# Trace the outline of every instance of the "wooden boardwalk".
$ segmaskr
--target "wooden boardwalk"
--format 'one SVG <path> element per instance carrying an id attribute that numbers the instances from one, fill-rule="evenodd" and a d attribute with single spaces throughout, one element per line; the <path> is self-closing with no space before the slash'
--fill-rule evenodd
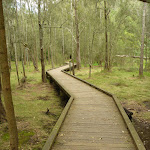
<path id="1" fill-rule="evenodd" d="M 73 97 L 73 101 L 61 127 L 53 145 L 51 149 L 54 150 L 134 150 L 139 149 L 135 142 L 139 142 L 140 150 L 144 150 L 145 149 L 140 140 L 140 139 L 132 137 L 122 116 L 113 98 L 86 84 L 66 74 L 61 71 L 67 67 L 65 66 L 47 72 L 49 76 L 55 80 L 66 92 Z M 44 146 L 43 150 L 49 150 L 48 146 Z M 48 145 L 49 140 L 46 144 Z"/>

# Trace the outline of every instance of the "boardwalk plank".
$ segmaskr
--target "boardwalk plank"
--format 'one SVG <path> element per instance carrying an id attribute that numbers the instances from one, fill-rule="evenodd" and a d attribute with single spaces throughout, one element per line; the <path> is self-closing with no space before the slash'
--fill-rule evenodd
<path id="1" fill-rule="evenodd" d="M 109 96 L 84 83 L 61 72 L 65 67 L 60 67 L 60 68 L 48 71 L 48 74 L 59 83 L 59 85 L 63 87 L 69 94 L 74 97 L 74 100 L 63 123 L 58 135 L 52 148 L 52 150 L 135 150 L 136 147 L 124 121 L 112 97 Z"/>

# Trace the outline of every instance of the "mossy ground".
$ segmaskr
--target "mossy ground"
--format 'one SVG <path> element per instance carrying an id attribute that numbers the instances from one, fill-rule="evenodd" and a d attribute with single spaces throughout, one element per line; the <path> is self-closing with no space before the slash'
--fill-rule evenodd
<path id="1" fill-rule="evenodd" d="M 64 105 L 62 105 L 62 101 L 60 96 L 57 93 L 53 86 L 48 83 L 42 83 L 41 80 L 41 74 L 40 70 L 41 68 L 39 66 L 39 71 L 34 71 L 34 69 L 32 65 L 28 67 L 26 65 L 26 73 L 27 79 L 26 83 L 20 85 L 19 86 L 17 82 L 17 78 L 15 70 L 15 65 L 13 61 L 12 63 L 11 78 L 12 92 L 13 100 L 15 111 L 17 123 L 19 138 L 19 149 L 24 150 L 30 150 L 28 149 L 37 150 L 42 149 L 42 147 L 47 139 L 52 129 L 60 115 L 63 109 Z M 2 123 L 4 124 L 0 124 L 0 150 L 8 150 L 9 148 L 9 140 L 8 127 L 7 123 Z M 22 70 L 21 63 L 19 63 L 19 70 L 20 80 L 22 77 Z M 50 113 L 49 115 L 46 115 L 47 108 L 49 109 Z M 45 69 L 49 69 L 52 67 L 47 65 Z"/>

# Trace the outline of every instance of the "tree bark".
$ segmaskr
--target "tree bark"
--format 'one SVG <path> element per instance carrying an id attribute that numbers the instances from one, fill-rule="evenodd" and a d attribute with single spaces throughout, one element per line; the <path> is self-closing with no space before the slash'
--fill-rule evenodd
<path id="1" fill-rule="evenodd" d="M 39 30 L 39 37 L 40 43 L 41 57 L 41 62 L 42 76 L 42 82 L 46 82 L 45 67 L 44 59 L 43 44 L 43 30 L 41 22 L 41 0 L 38 0 L 38 16 Z"/>
<path id="2" fill-rule="evenodd" d="M 142 20 L 143 18 L 142 25 L 142 30 L 141 43 L 141 48 L 140 61 L 139 74 L 139 76 L 143 76 L 143 63 L 144 49 L 144 43 L 145 29 L 145 19 L 146 7 L 146 3 L 144 3 L 143 14 Z"/>
<path id="3" fill-rule="evenodd" d="M 2 0 L 0 0 L 0 40 L 0 61 L 2 76 L 2 80 L 3 92 L 5 107 L 6 111 L 6 115 L 8 123 L 10 138 L 10 149 L 13 150 L 18 150 L 18 134 L 17 130 L 16 121 L 14 110 L 12 98 L 10 82 L 10 75 L 8 63 L 7 52 L 6 42 L 5 31 L 4 18 L 3 11 Z"/>
<path id="4" fill-rule="evenodd" d="M 50 44 L 52 44 L 51 41 L 51 28 L 49 28 L 49 35 L 50 45 L 50 49 L 51 61 L 52 68 L 54 68 L 53 55 L 52 45 Z M 50 58 L 49 59 L 50 61 Z"/>
<path id="5" fill-rule="evenodd" d="M 76 45 L 77 43 L 76 53 L 77 67 L 78 71 L 81 67 L 81 63 L 80 52 L 80 39 L 79 32 L 79 28 L 78 23 L 79 25 L 78 20 L 78 15 L 77 8 L 77 4 L 76 0 L 74 2 L 75 15 L 75 19 L 76 33 L 76 43 L 77 41 Z"/>
<path id="6" fill-rule="evenodd" d="M 90 54 L 91 58 L 89 64 L 90 62 L 91 68 L 93 65 L 93 48 L 95 35 L 95 32 L 93 31 L 92 41 L 90 49 Z"/>
<path id="7" fill-rule="evenodd" d="M 24 64 L 24 57 L 23 52 L 21 46 L 21 39 L 20 35 L 21 31 L 20 33 L 20 28 L 18 18 L 18 14 L 17 1 L 15 0 L 16 12 L 16 19 L 17 23 L 18 35 L 18 40 L 20 40 L 19 42 L 20 56 L 20 60 L 22 61 L 23 75 L 25 79 L 26 77 Z"/>
<path id="8" fill-rule="evenodd" d="M 65 42 L 64 37 L 64 33 L 63 24 L 62 27 L 62 54 L 63 60 L 63 64 L 65 64 L 65 52 L 64 48 Z M 63 15 L 62 17 L 62 25 L 63 23 Z M 62 9 L 62 16 L 63 14 L 63 7 Z"/>
<path id="9" fill-rule="evenodd" d="M 29 53 L 27 47 L 25 51 L 26 51 L 26 56 L 27 66 L 29 66 Z M 26 23 L 26 29 L 25 33 L 27 34 L 25 34 L 26 44 L 28 40 L 27 35 L 28 35 L 27 32 L 28 32 L 27 27 L 27 20 Z"/>
<path id="10" fill-rule="evenodd" d="M 89 78 L 91 78 L 91 70 L 92 66 L 93 65 L 89 64 Z"/>
<path id="11" fill-rule="evenodd" d="M 11 50 L 9 50 L 9 44 L 7 44 L 8 50 L 8 61 L 10 70 L 11 72 Z M 10 46 L 11 44 L 12 39 L 10 38 L 12 38 L 11 33 L 10 26 L 10 22 L 8 22 L 8 24 L 9 36 Z"/>
<path id="12" fill-rule="evenodd" d="M 71 47 L 72 45 L 72 65 L 73 63 L 72 71 L 73 75 L 75 75 L 75 71 L 74 62 L 74 48 L 73 35 L 73 31 L 74 27 L 73 20 L 72 21 L 72 39 L 71 43 L 72 41 Z M 72 9 L 73 4 L 72 0 L 71 1 L 71 14 L 73 19 L 73 7 Z"/>
<path id="13" fill-rule="evenodd" d="M 57 56 L 57 46 L 56 48 L 57 42 L 57 36 L 56 27 L 54 30 L 54 34 L 55 38 L 54 36 L 55 42 L 54 41 L 55 45 L 55 48 L 53 50 L 54 57 L 54 61 L 57 65 L 58 63 L 57 59 L 58 61 L 56 54 Z"/>
<path id="14" fill-rule="evenodd" d="M 0 69 L 0 123 L 4 123 L 2 122 L 6 121 L 6 114 L 2 101 L 1 95 L 2 91 L 1 80 L 1 66 Z"/>
<path id="15" fill-rule="evenodd" d="M 146 33 L 146 55 L 145 53 L 146 57 L 145 56 L 146 59 L 145 68 L 147 72 L 148 59 L 148 38 Z"/>
<path id="16" fill-rule="evenodd" d="M 26 58 L 25 47 L 22 51 L 22 61 L 24 76 L 25 74 L 25 70 L 24 65 L 26 65 Z M 24 26 L 24 22 L 23 24 L 24 17 L 22 12 L 21 9 L 20 10 L 20 12 L 21 16 L 20 14 L 21 19 L 21 23 L 22 27 L 23 35 L 25 35 Z M 20 8 L 22 7 L 22 0 L 20 0 Z"/>
<path id="17" fill-rule="evenodd" d="M 38 71 L 38 57 L 36 45 L 36 34 L 34 32 L 34 27 L 32 18 L 31 13 L 30 6 L 29 5 L 29 1 L 27 0 L 27 3 L 29 11 L 30 18 L 31 22 L 32 30 L 32 34 L 34 38 L 34 47 L 31 53 L 32 60 L 35 71 Z"/>
<path id="18" fill-rule="evenodd" d="M 18 82 L 19 86 L 20 84 L 20 82 L 18 70 L 18 65 L 17 54 L 16 43 L 14 43 L 15 55 L 15 62 L 16 70 Z M 15 33 L 14 35 L 14 41 L 15 39 Z"/>
<path id="19" fill-rule="evenodd" d="M 24 46 L 23 55 L 24 55 L 24 65 L 26 65 L 26 48 Z M 23 35 L 24 35 L 24 37 L 26 36 L 25 30 L 26 30 L 26 27 L 24 28 L 24 26 L 23 26 Z M 24 20 L 24 16 L 22 12 L 22 20 Z M 26 26 L 26 25 L 25 25 Z"/>
<path id="20" fill-rule="evenodd" d="M 49 45 L 49 48 L 48 48 L 48 65 L 50 65 L 50 49 L 51 49 L 51 46 Z M 50 34 L 50 31 L 49 31 L 49 34 Z M 50 38 L 50 35 L 49 35 Z M 49 29 L 50 30 L 50 29 Z"/>
<path id="21" fill-rule="evenodd" d="M 105 24 L 105 64 L 104 69 L 108 71 L 109 71 L 109 67 L 108 56 L 108 39 L 107 26 L 107 4 L 105 0 L 104 3 L 104 10 Z"/>

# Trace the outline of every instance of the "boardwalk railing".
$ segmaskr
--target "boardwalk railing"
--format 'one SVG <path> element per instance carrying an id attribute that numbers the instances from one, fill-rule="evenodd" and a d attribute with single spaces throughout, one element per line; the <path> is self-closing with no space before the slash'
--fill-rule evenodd
<path id="1" fill-rule="evenodd" d="M 136 131 L 128 117 L 120 103 L 116 96 L 113 95 L 113 94 L 106 91 L 100 88 L 99 88 L 92 84 L 68 73 L 67 71 L 71 70 L 67 67 L 66 68 L 62 70 L 62 72 L 74 78 L 83 82 L 88 85 L 100 91 L 113 98 L 114 101 L 123 119 L 125 124 L 126 124 L 126 128 L 127 128 L 134 142 L 134 144 L 137 150 L 146 150 L 143 144 Z M 46 71 L 47 77 L 49 80 L 53 80 L 61 89 L 63 91 L 67 94 L 70 98 L 62 113 L 53 129 L 51 133 L 42 150 L 50 150 L 52 147 L 58 134 L 62 124 L 65 119 L 65 118 L 72 103 L 74 99 L 73 95 L 67 91 L 67 89 L 61 84 L 57 81 L 47 72 Z"/>

